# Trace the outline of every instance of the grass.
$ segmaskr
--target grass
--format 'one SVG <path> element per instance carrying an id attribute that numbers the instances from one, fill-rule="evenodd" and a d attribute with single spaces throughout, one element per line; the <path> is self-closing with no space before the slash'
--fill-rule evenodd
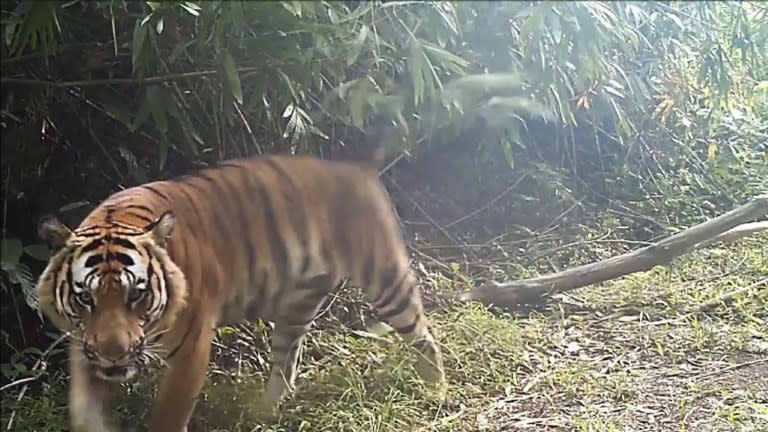
<path id="1" fill-rule="evenodd" d="M 669 265 L 565 294 L 546 311 L 519 317 L 492 312 L 479 305 L 456 305 L 429 313 L 438 339 L 443 346 L 450 385 L 446 400 L 441 402 L 432 388 L 419 382 L 411 366 L 415 356 L 391 334 L 382 339 L 361 337 L 341 327 L 310 334 L 295 396 L 285 403 L 277 419 L 264 425 L 249 410 L 261 392 L 265 363 L 263 328 L 223 335 L 227 349 L 219 349 L 190 431 L 317 431 L 364 432 L 405 431 L 709 431 L 768 431 L 768 287 L 758 286 L 728 303 L 692 313 L 698 306 L 741 287 L 758 282 L 768 276 L 768 236 L 692 252 Z M 18 385 L 2 394 L 2 428 L 15 411 L 14 431 L 67 431 L 64 377 L 49 373 L 35 383 L 35 390 L 17 402 Z M 128 424 L 144 420 L 154 386 L 146 379 L 130 385 L 120 411 Z"/>

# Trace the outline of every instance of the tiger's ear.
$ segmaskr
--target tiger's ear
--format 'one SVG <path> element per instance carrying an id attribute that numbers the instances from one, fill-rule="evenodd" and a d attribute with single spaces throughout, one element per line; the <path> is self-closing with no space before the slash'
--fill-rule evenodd
<path id="1" fill-rule="evenodd" d="M 175 216 L 171 210 L 167 210 L 159 217 L 156 220 L 145 227 L 146 231 L 151 233 L 155 241 L 160 245 L 164 245 L 166 240 L 171 234 L 175 225 Z"/>
<path id="2" fill-rule="evenodd" d="M 59 249 L 66 245 L 66 243 L 72 234 L 72 232 L 68 227 L 53 216 L 47 215 L 40 219 L 37 229 L 39 237 L 43 240 L 45 240 L 52 249 Z"/>

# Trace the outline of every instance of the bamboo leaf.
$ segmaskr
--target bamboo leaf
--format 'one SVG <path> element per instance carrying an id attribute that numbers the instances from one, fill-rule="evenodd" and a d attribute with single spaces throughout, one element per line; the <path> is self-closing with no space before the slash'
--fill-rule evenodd
<path id="1" fill-rule="evenodd" d="M 507 140 L 503 140 L 501 143 L 505 158 L 508 164 L 510 169 L 514 169 L 515 165 L 514 160 L 514 156 L 513 156 L 511 143 Z"/>
<path id="2" fill-rule="evenodd" d="M 162 85 L 152 85 L 147 87 L 146 92 L 146 101 L 154 123 L 156 127 L 164 136 L 168 129 L 167 108 L 169 104 L 170 96 L 168 90 Z"/>
<path id="3" fill-rule="evenodd" d="M 225 86 L 238 104 L 242 104 L 243 100 L 243 92 L 236 64 L 230 52 L 224 48 L 222 56 L 222 64 L 225 81 Z"/>
<path id="4" fill-rule="evenodd" d="M 360 31 L 357 36 L 353 41 L 351 45 L 346 61 L 348 67 L 355 63 L 369 34 L 369 30 L 367 25 L 362 25 Z"/>
<path id="5" fill-rule="evenodd" d="M 18 263 L 23 251 L 23 247 L 21 241 L 16 238 L 4 238 L 0 244 L 1 258 L 3 269 L 7 270 L 9 266 L 13 266 Z"/>
<path id="6" fill-rule="evenodd" d="M 464 69 L 470 65 L 469 61 L 464 59 L 459 56 L 426 41 L 420 40 L 420 43 L 423 47 L 425 53 L 430 53 L 437 62 L 447 68 L 459 74 L 464 74 Z"/>
<path id="7" fill-rule="evenodd" d="M 199 16 L 199 12 L 202 8 L 200 6 L 193 2 L 185 2 L 180 2 L 179 6 L 185 10 L 188 13 L 194 16 Z"/>
<path id="8" fill-rule="evenodd" d="M 44 55 L 50 55 L 54 53 L 56 48 L 55 28 L 59 28 L 57 15 L 60 2 L 48 1 L 25 1 L 19 3 L 15 11 L 16 17 L 12 22 L 12 30 L 14 31 L 10 45 L 9 53 L 11 56 L 19 54 L 27 47 L 35 49 L 39 44 Z M 8 39 L 8 30 L 6 30 L 6 39 Z"/>
<path id="9" fill-rule="evenodd" d="M 421 46 L 416 40 L 411 40 L 410 53 L 408 60 L 408 64 L 414 96 L 414 104 L 418 106 L 424 98 L 426 85 L 425 84 L 425 77 L 431 76 L 429 71 L 426 70 L 428 67 L 426 63 L 426 58 L 423 50 Z"/>
<path id="10" fill-rule="evenodd" d="M 543 27 L 542 25 L 547 15 L 552 12 L 552 7 L 546 3 L 541 3 L 536 6 L 534 6 L 532 11 L 530 11 L 530 15 L 520 27 L 519 38 L 526 41 L 528 37 L 535 32 L 541 31 Z"/>
<path id="11" fill-rule="evenodd" d="M 295 104 L 291 103 L 287 105 L 282 114 L 283 119 L 284 118 L 288 118 L 292 116 L 294 111 L 294 105 Z"/>
<path id="12" fill-rule="evenodd" d="M 155 29 L 157 33 L 158 34 L 162 34 L 164 29 L 164 20 L 162 16 L 158 18 L 157 21 L 155 25 Z"/>
<path id="13" fill-rule="evenodd" d="M 131 48 L 132 52 L 132 67 L 133 74 L 141 76 L 143 75 L 143 65 L 141 62 L 143 59 L 144 45 L 147 34 L 147 27 L 142 24 L 142 20 L 137 19 L 134 29 Z"/>

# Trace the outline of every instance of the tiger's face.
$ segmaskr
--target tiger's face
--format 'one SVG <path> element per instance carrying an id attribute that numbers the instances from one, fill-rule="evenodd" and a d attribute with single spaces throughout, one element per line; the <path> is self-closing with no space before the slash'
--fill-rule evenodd
<path id="1" fill-rule="evenodd" d="M 140 368 L 163 355 L 156 348 L 156 341 L 172 325 L 174 318 L 186 295 L 186 284 L 181 272 L 170 259 L 165 250 L 165 242 L 173 227 L 173 215 L 168 212 L 146 227 L 138 227 L 134 230 L 124 225 L 107 223 L 101 225 L 82 227 L 72 232 L 60 222 L 49 218 L 39 226 L 40 235 L 59 251 L 53 257 L 38 282 L 41 309 L 60 329 L 71 332 L 73 342 L 79 344 L 82 353 L 96 375 L 105 380 L 122 381 L 131 378 Z"/>

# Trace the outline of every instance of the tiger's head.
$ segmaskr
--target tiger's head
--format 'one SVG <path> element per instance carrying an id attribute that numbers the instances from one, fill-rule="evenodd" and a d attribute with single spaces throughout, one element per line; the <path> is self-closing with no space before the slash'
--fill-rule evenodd
<path id="1" fill-rule="evenodd" d="M 59 329 L 69 332 L 73 341 L 80 344 L 84 356 L 97 376 L 105 380 L 122 381 L 132 377 L 142 365 L 161 354 L 152 349 L 154 342 L 173 325 L 178 311 L 186 304 L 187 286 L 183 273 L 170 258 L 165 248 L 167 239 L 173 230 L 175 219 L 169 210 L 147 226 L 133 227 L 108 221 L 90 226 L 83 226 L 73 231 L 54 218 L 48 218 L 41 221 L 38 227 L 38 234 L 46 240 L 55 252 L 37 284 L 41 309 Z"/>

